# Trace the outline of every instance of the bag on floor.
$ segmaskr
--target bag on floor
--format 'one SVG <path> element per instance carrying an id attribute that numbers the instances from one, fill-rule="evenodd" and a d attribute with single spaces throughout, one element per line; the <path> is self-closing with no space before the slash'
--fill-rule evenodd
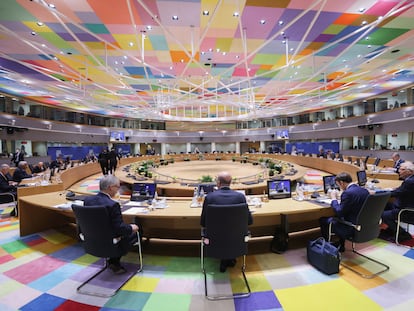
<path id="1" fill-rule="evenodd" d="M 339 272 L 340 257 L 340 253 L 338 248 L 333 245 L 322 237 L 309 242 L 307 248 L 307 259 L 310 264 L 320 271 L 328 275 L 335 274 Z"/>

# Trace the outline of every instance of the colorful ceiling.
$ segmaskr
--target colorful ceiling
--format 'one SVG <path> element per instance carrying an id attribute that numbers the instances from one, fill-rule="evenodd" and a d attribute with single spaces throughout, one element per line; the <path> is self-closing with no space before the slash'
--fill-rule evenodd
<path id="1" fill-rule="evenodd" d="M 0 92 L 79 111 L 115 116 L 157 120 L 210 121 L 245 120 L 290 115 L 334 107 L 374 96 L 384 92 L 412 85 L 414 80 L 414 1 L 372 0 L 143 0 L 1 0 L 0 5 Z"/>

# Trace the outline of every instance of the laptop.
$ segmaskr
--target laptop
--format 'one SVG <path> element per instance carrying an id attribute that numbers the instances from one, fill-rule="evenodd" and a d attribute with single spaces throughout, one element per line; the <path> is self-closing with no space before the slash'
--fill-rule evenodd
<path id="1" fill-rule="evenodd" d="M 131 194 L 130 201 L 141 202 L 151 200 L 154 198 L 156 191 L 156 183 L 134 183 L 132 186 L 132 190 Z"/>
<path id="2" fill-rule="evenodd" d="M 336 175 L 329 175 L 327 176 L 323 176 L 323 189 L 325 194 L 327 194 L 330 189 L 338 189 L 340 188 L 336 185 L 335 180 Z"/>
<path id="3" fill-rule="evenodd" d="M 290 198 L 291 196 L 291 182 L 288 178 L 283 180 L 268 180 L 267 185 L 267 191 L 269 199 L 275 199 Z"/>

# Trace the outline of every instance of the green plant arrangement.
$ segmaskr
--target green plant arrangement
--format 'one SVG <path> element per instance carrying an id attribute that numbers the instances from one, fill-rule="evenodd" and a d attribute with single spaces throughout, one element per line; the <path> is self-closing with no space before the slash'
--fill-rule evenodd
<path id="1" fill-rule="evenodd" d="M 235 162 L 236 161 L 236 157 L 232 157 L 232 161 Z"/>
<path id="2" fill-rule="evenodd" d="M 202 181 L 200 182 L 211 182 L 213 181 L 213 177 L 209 175 L 203 175 L 200 180 Z"/>
<path id="3" fill-rule="evenodd" d="M 270 176 L 268 177 L 274 176 L 275 171 L 273 169 L 269 169 L 268 175 Z"/>

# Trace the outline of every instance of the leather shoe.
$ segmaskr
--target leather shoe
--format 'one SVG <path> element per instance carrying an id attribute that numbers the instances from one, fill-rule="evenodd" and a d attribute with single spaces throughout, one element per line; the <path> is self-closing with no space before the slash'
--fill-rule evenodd
<path id="1" fill-rule="evenodd" d="M 118 274 L 117 275 L 126 273 L 127 270 L 123 267 L 121 265 L 111 264 L 110 263 L 109 268 L 114 274 Z"/>

